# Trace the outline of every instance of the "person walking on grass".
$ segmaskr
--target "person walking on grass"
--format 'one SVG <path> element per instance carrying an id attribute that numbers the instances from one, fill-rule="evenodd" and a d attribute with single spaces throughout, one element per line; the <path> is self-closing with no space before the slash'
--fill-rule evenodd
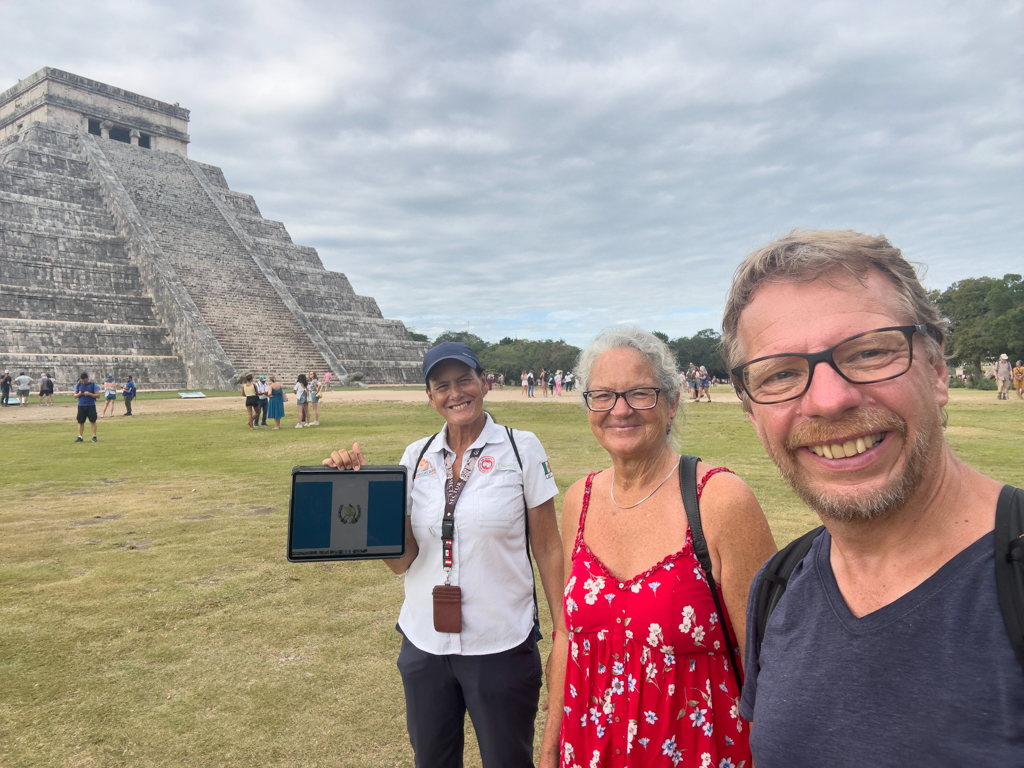
<path id="1" fill-rule="evenodd" d="M 1024 400 L 1024 362 L 1018 359 L 1012 372 L 1013 378 L 1013 385 L 1019 400 Z"/>
<path id="2" fill-rule="evenodd" d="M 114 416 L 114 405 L 116 401 L 116 388 L 113 375 L 108 375 L 105 380 L 103 392 L 105 402 L 102 417 L 108 416 L 108 407 L 109 409 L 109 416 Z"/>
<path id="3" fill-rule="evenodd" d="M 1006 353 L 1002 353 L 996 364 L 995 374 L 998 385 L 998 399 L 1003 400 L 1008 400 L 1008 392 L 1011 380 L 1011 367 Z"/>
<path id="4" fill-rule="evenodd" d="M 9 371 L 5 370 L 0 378 L 0 406 L 7 407 L 12 383 L 12 378 Z"/>
<path id="5" fill-rule="evenodd" d="M 248 426 L 251 430 L 256 426 L 256 422 L 259 416 L 260 408 L 260 403 L 253 375 L 247 374 L 242 389 L 243 394 L 248 415 Z"/>
<path id="6" fill-rule="evenodd" d="M 521 396 L 526 397 L 528 394 L 527 371 L 523 371 L 521 374 L 521 385 L 522 389 Z"/>
<path id="7" fill-rule="evenodd" d="M 324 379 L 324 391 L 331 391 L 332 387 L 333 375 L 332 371 L 328 370 L 325 374 Z"/>
<path id="8" fill-rule="evenodd" d="M 84 426 L 86 419 L 91 423 L 92 435 L 92 442 L 97 442 L 97 416 L 96 401 L 101 395 L 101 391 L 95 382 L 90 382 L 88 372 L 81 372 L 79 381 L 74 388 L 74 393 L 78 398 L 77 420 L 78 424 L 78 436 L 74 442 L 78 443 L 83 442 Z"/>
<path id="9" fill-rule="evenodd" d="M 284 416 L 284 411 L 283 398 L 284 394 L 282 386 L 277 381 L 275 376 L 269 376 L 268 399 L 268 410 L 267 415 L 276 423 L 272 430 L 279 430 L 281 420 Z"/>
<path id="10" fill-rule="evenodd" d="M 702 396 L 707 396 L 707 402 L 711 402 L 710 394 L 709 391 L 711 383 L 711 378 L 707 371 L 705 366 L 700 366 L 698 378 L 699 386 L 698 401 Z"/>
<path id="11" fill-rule="evenodd" d="M 312 409 L 313 419 L 306 426 L 319 426 L 319 399 L 322 386 L 315 371 L 310 371 L 308 387 L 308 404 Z"/>
<path id="12" fill-rule="evenodd" d="M 296 400 L 298 415 L 298 422 L 295 428 L 302 428 L 308 426 L 308 382 L 306 376 L 300 373 L 297 377 L 296 383 L 294 386 L 294 391 L 296 395 Z"/>
<path id="13" fill-rule="evenodd" d="M 136 386 L 131 375 L 128 375 L 122 389 L 122 395 L 126 409 L 125 416 L 132 416 L 132 404 L 136 394 Z"/>

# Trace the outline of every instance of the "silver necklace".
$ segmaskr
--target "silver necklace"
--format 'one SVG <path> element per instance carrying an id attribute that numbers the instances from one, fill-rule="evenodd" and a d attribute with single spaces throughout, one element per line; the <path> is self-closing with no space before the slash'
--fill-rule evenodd
<path id="1" fill-rule="evenodd" d="M 657 492 L 672 476 L 676 470 L 675 464 L 667 476 L 646 496 L 633 504 L 627 505 L 622 505 L 617 502 L 614 496 L 614 468 L 612 469 L 611 486 L 610 496 L 612 501 L 615 506 L 621 509 L 630 509 L 638 506 L 647 500 Z"/>

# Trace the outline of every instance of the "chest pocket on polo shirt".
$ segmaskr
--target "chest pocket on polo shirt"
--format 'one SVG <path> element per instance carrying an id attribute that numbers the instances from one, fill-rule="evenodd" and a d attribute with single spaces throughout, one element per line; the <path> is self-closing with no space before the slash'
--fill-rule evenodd
<path id="1" fill-rule="evenodd" d="M 501 469 L 497 468 L 487 475 L 480 478 L 484 481 L 475 495 L 479 506 L 474 512 L 473 519 L 482 528 L 500 529 L 510 527 L 512 523 L 520 518 L 524 507 L 522 479 L 517 466 L 515 470 Z"/>

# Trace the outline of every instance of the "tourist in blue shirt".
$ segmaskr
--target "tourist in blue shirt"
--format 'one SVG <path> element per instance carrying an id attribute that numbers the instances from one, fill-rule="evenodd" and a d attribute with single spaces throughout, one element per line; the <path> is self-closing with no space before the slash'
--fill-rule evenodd
<path id="1" fill-rule="evenodd" d="M 95 402 L 97 398 L 101 396 L 101 391 L 97 385 L 89 380 L 88 372 L 81 372 L 79 382 L 75 385 L 74 392 L 78 399 L 77 419 L 79 426 L 79 434 L 74 442 L 83 442 L 84 425 L 86 420 L 90 421 L 92 429 L 92 442 L 97 442 L 97 411 Z"/>
<path id="2" fill-rule="evenodd" d="M 130 375 L 126 377 L 126 381 L 123 387 L 122 393 L 126 409 L 125 416 L 132 416 L 132 402 L 136 395 L 136 387 L 133 381 L 133 377 Z"/>

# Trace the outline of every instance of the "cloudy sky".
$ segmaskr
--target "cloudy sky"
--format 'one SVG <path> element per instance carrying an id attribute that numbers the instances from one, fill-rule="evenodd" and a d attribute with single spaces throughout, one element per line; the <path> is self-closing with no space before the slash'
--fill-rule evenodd
<path id="1" fill-rule="evenodd" d="M 583 343 L 604 325 L 629 321 L 676 337 L 718 325 L 731 272 L 744 254 L 797 226 L 850 228 L 887 234 L 910 258 L 927 263 L 926 285 L 938 289 L 966 277 L 1024 271 L 1024 1 L 668 2 L 432 0 L 428 2 L 192 2 L 0 2 L 0 90 L 49 65 L 190 108 L 191 158 L 221 166 L 232 188 L 253 194 L 265 217 L 284 221 L 296 242 L 316 247 L 327 268 L 346 272 L 358 293 L 375 296 L 384 313 L 433 336 L 446 329 L 470 330 L 493 342 L 506 335 Z"/>

